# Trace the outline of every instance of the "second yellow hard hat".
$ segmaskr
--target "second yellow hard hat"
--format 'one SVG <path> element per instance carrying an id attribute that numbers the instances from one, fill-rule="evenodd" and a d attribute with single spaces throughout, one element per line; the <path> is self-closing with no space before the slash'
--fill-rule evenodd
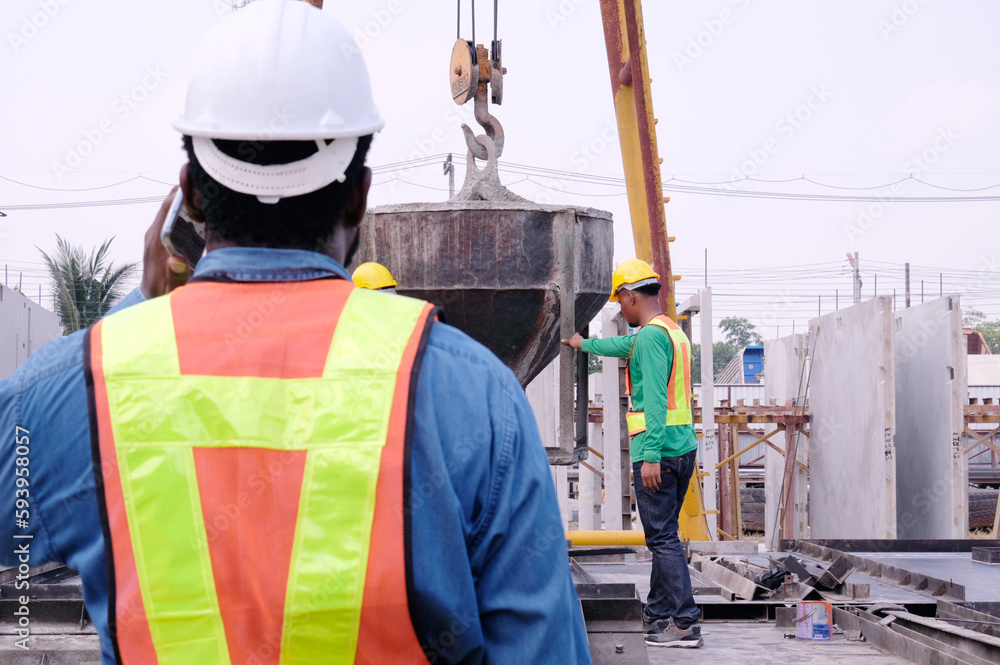
<path id="1" fill-rule="evenodd" d="M 656 280 L 660 277 L 647 263 L 639 259 L 630 259 L 619 265 L 614 272 L 612 280 L 612 293 L 609 299 L 610 302 L 618 302 L 618 292 L 623 286 L 651 280 Z"/>

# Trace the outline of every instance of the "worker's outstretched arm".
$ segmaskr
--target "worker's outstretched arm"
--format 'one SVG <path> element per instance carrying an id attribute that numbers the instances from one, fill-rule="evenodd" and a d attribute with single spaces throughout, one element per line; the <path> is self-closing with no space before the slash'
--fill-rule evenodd
<path id="1" fill-rule="evenodd" d="M 574 334 L 573 338 L 561 340 L 562 343 L 590 354 L 608 357 L 617 357 L 621 358 L 628 357 L 636 335 L 631 335 L 602 338 L 584 338 L 578 334 Z"/>

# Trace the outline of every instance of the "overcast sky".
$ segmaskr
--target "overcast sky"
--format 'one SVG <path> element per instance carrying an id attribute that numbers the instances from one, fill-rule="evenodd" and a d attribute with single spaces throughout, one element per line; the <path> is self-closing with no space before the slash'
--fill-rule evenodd
<path id="1" fill-rule="evenodd" d="M 944 272 L 944 292 L 966 292 L 973 305 L 1000 319 L 999 202 L 906 202 L 905 197 L 1000 197 L 1000 4 L 989 0 L 703 1 L 647 0 L 644 7 L 662 173 L 667 188 L 698 184 L 739 194 L 762 192 L 816 196 L 875 196 L 877 201 L 795 200 L 668 191 L 667 219 L 680 299 L 702 286 L 706 248 L 717 316 L 749 316 L 767 337 L 804 329 L 809 317 L 850 299 L 851 280 L 845 253 L 860 251 L 866 299 L 875 293 L 902 292 L 902 262 L 913 263 L 915 299 L 923 278 L 927 297 L 938 294 L 938 273 Z M 6 0 L 2 11 L 0 191 L 0 263 L 9 265 L 11 286 L 23 271 L 24 291 L 34 297 L 44 278 L 36 246 L 51 252 L 56 234 L 90 247 L 113 235 L 116 260 L 139 260 L 143 235 L 159 204 L 17 210 L 10 206 L 163 197 L 184 158 L 171 121 L 180 110 L 194 51 L 206 30 L 228 11 L 229 0 L 175 0 L 153 4 L 113 0 Z M 506 131 L 505 162 L 617 179 L 622 173 L 598 0 L 500 0 L 499 21 L 506 68 L 504 105 L 493 110 Z M 376 139 L 368 162 L 372 167 L 452 152 L 465 155 L 459 122 L 471 118 L 471 104 L 458 109 L 450 99 L 446 70 L 456 31 L 455 2 L 326 0 L 326 8 L 358 35 L 386 127 Z M 601 207 L 615 214 L 616 262 L 634 256 L 624 187 L 505 172 L 503 179 L 528 199 Z M 447 180 L 438 161 L 377 176 L 371 204 L 447 199 Z M 477 42 L 492 38 L 492 3 L 478 2 Z M 472 38 L 465 1 L 463 37 Z M 746 176 L 775 182 L 738 181 Z"/>

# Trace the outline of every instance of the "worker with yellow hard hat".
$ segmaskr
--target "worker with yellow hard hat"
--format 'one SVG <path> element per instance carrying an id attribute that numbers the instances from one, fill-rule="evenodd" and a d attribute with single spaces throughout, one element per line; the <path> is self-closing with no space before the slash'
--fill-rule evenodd
<path id="1" fill-rule="evenodd" d="M 678 537 L 678 519 L 695 466 L 697 445 L 691 403 L 690 341 L 677 324 L 662 313 L 657 296 L 661 288 L 658 274 L 643 260 L 631 259 L 618 266 L 613 275 L 610 301 L 619 303 L 623 316 L 631 327 L 642 327 L 634 334 L 600 339 L 584 339 L 578 334 L 562 342 L 576 349 L 602 356 L 626 358 L 626 386 L 633 408 L 627 415 L 636 500 L 647 544 L 653 555 L 650 590 L 642 615 L 647 645 L 667 647 L 701 647 L 703 640 L 697 623 L 700 614 L 693 598 L 686 559 Z"/>
<path id="2" fill-rule="evenodd" d="M 356 286 L 367 289 L 384 291 L 395 294 L 397 283 L 388 269 L 384 266 L 375 262 L 366 262 L 358 266 L 352 275 L 352 279 Z"/>

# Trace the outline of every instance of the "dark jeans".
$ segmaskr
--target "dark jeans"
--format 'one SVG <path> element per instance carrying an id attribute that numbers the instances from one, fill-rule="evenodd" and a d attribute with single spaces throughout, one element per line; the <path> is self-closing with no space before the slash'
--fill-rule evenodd
<path id="1" fill-rule="evenodd" d="M 644 528 L 646 543 L 652 554 L 652 571 L 646 609 L 648 619 L 665 619 L 671 617 L 679 628 L 686 629 L 699 620 L 700 613 L 693 598 L 688 567 L 678 535 L 678 519 L 696 463 L 696 450 L 683 456 L 661 459 L 661 485 L 659 491 L 651 492 L 643 488 L 641 476 L 642 462 L 633 463 L 634 487 L 639 515 Z"/>

